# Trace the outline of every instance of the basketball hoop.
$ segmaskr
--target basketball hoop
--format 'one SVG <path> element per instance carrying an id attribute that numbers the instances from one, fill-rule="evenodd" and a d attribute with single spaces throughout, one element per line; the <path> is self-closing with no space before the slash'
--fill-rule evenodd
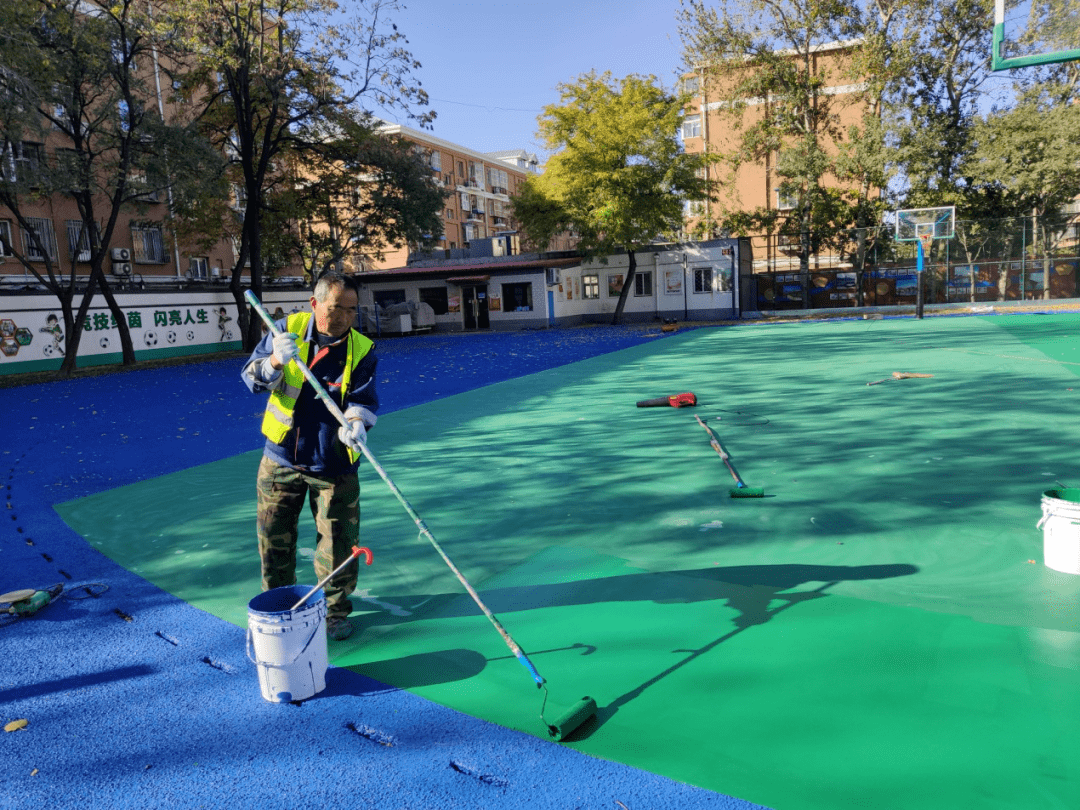
<path id="1" fill-rule="evenodd" d="M 924 259 L 928 259 L 930 255 L 930 252 L 934 238 L 934 234 L 932 232 L 928 233 L 919 234 L 918 239 L 922 246 Z"/>

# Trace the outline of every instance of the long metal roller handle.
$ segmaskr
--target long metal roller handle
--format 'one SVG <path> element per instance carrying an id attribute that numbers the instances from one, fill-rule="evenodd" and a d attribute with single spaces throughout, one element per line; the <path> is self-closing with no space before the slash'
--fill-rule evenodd
<path id="1" fill-rule="evenodd" d="M 534 679 L 538 687 L 542 687 L 545 682 L 525 653 L 509 634 L 444 551 L 421 518 L 369 449 L 365 443 L 360 443 L 360 448 L 364 456 L 391 490 L 413 520 L 419 531 L 431 544 L 497 631 L 513 654 Z M 336 419 L 345 427 L 349 425 L 336 401 L 330 397 L 312 371 L 303 363 L 296 362 L 298 367 L 317 395 Z M 261 318 L 275 337 L 282 333 L 251 290 L 247 290 L 244 295 L 248 303 Z"/>

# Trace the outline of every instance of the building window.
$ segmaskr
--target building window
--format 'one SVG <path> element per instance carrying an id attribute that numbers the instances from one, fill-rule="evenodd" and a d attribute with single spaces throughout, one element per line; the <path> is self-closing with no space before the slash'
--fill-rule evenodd
<path id="1" fill-rule="evenodd" d="M 421 288 L 418 290 L 420 302 L 430 305 L 435 315 L 444 315 L 448 313 L 448 292 L 446 286 L 438 287 Z"/>
<path id="2" fill-rule="evenodd" d="M 582 285 L 582 299 L 599 299 L 599 274 L 584 274 L 581 279 Z"/>
<path id="3" fill-rule="evenodd" d="M 66 226 L 70 256 L 75 257 L 75 261 L 85 263 L 90 261 L 91 249 L 88 232 L 82 220 L 67 220 Z"/>
<path id="4" fill-rule="evenodd" d="M 237 184 L 232 184 L 232 206 L 233 210 L 239 213 L 242 217 L 246 211 L 247 201 L 247 190 L 245 186 Z"/>
<path id="5" fill-rule="evenodd" d="M 700 114 L 686 115 L 683 120 L 682 129 L 682 138 L 692 138 L 701 137 L 701 118 Z"/>
<path id="6" fill-rule="evenodd" d="M 196 280 L 206 280 L 210 279 L 208 258 L 204 257 L 190 257 L 189 262 L 189 270 L 188 274 L 191 279 Z"/>
<path id="7" fill-rule="evenodd" d="M 465 174 L 464 162 L 461 161 L 457 161 L 457 172 L 458 176 L 464 178 Z"/>
<path id="8" fill-rule="evenodd" d="M 693 95 L 697 95 L 700 88 L 700 78 L 697 76 L 689 76 L 682 79 L 680 83 L 680 88 L 681 92 Z"/>
<path id="9" fill-rule="evenodd" d="M 133 254 L 135 263 L 148 264 L 163 264 L 165 260 L 162 229 L 159 225 L 147 224 L 140 226 L 132 225 L 131 231 L 134 250 Z"/>
<path id="10" fill-rule="evenodd" d="M 703 201 L 697 200 L 685 200 L 683 204 L 685 218 L 695 218 L 704 216 L 705 212 L 705 205 Z"/>
<path id="11" fill-rule="evenodd" d="M 12 232 L 10 220 L 0 220 L 0 256 L 12 256 L 13 254 L 11 247 Z"/>
<path id="12" fill-rule="evenodd" d="M 373 295 L 375 303 L 379 308 L 384 308 L 394 304 L 406 303 L 406 294 L 404 289 L 394 289 L 392 290 L 382 290 L 374 291 Z"/>
<path id="13" fill-rule="evenodd" d="M 47 257 L 55 261 L 57 257 L 57 245 L 52 221 L 46 218 L 26 217 L 28 228 L 23 231 L 23 251 L 26 258 L 33 261 L 42 261 Z M 37 239 L 32 238 L 36 233 Z"/>
<path id="14" fill-rule="evenodd" d="M 446 220 L 455 220 L 455 211 L 451 208 L 446 208 Z"/>
<path id="15" fill-rule="evenodd" d="M 713 270 L 710 266 L 703 268 L 694 268 L 694 293 L 713 293 Z"/>
<path id="16" fill-rule="evenodd" d="M 502 284 L 503 312 L 523 312 L 532 311 L 533 307 L 532 300 L 532 284 L 530 282 Z"/>
<path id="17" fill-rule="evenodd" d="M 635 296 L 641 297 L 644 296 L 652 296 L 653 292 L 653 276 L 652 271 L 640 271 L 635 274 L 634 282 L 635 288 Z"/>
<path id="18" fill-rule="evenodd" d="M 793 191 L 789 191 L 781 187 L 776 191 L 777 205 L 777 210 L 790 210 L 795 209 L 798 205 L 798 194 L 797 190 Z"/>
<path id="19" fill-rule="evenodd" d="M 430 159 L 430 166 L 433 171 L 441 172 L 441 152 L 437 150 L 431 152 Z"/>

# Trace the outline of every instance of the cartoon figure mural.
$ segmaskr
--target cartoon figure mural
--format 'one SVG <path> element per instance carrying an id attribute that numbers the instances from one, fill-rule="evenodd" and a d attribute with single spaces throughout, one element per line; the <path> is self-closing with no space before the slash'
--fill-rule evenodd
<path id="1" fill-rule="evenodd" d="M 228 317 L 226 308 L 223 306 L 219 309 L 218 316 L 218 323 L 221 334 L 220 341 L 226 341 L 232 339 L 232 333 L 229 328 L 228 330 L 227 323 L 233 319 L 229 315 Z"/>
<path id="2" fill-rule="evenodd" d="M 52 334 L 52 345 L 47 344 L 43 347 L 43 351 L 46 356 L 58 355 L 62 355 L 64 352 L 63 342 L 64 336 L 62 329 L 59 324 L 59 319 L 54 313 L 50 313 L 46 319 L 46 326 L 39 329 L 39 332 Z"/>

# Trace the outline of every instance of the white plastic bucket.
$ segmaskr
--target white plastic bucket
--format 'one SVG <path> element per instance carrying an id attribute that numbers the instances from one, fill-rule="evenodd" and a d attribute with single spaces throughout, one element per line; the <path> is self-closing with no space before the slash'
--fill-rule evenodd
<path id="1" fill-rule="evenodd" d="M 1054 489 L 1044 492 L 1041 503 L 1043 515 L 1036 527 L 1044 531 L 1044 564 L 1048 567 L 1061 572 L 1080 575 L 1080 489 L 1069 488 L 1058 490 Z"/>
<path id="2" fill-rule="evenodd" d="M 307 699 L 325 689 L 325 675 L 328 663 L 326 628 L 326 605 L 323 591 L 319 589 L 295 611 L 291 608 L 311 590 L 311 586 L 295 585 L 271 589 L 260 594 L 249 602 L 248 656 L 256 665 L 262 695 L 267 701 L 282 703 Z"/>

